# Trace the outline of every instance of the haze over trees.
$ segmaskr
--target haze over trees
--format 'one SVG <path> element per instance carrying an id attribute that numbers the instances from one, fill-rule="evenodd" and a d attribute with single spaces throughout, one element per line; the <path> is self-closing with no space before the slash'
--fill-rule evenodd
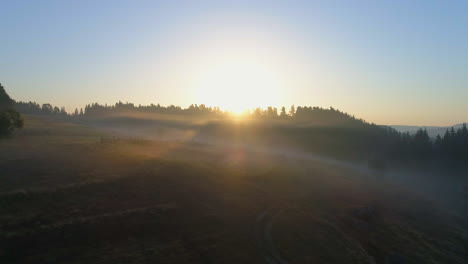
<path id="1" fill-rule="evenodd" d="M 468 162 L 468 131 L 465 123 L 457 129 L 452 128 L 446 131 L 445 136 L 439 136 L 435 139 L 431 139 L 425 129 L 420 129 L 415 133 L 400 132 L 390 127 L 369 123 L 332 107 L 328 108 L 301 106 L 291 106 L 287 112 L 285 106 L 279 109 L 275 107 L 257 108 L 242 113 L 242 119 L 258 121 L 254 126 L 261 127 L 265 137 L 270 138 L 274 141 L 283 141 L 287 139 L 306 150 L 344 158 L 358 157 L 386 159 L 404 161 L 439 161 L 451 163 Z M 222 110 L 218 107 L 210 107 L 203 104 L 193 104 L 186 108 L 174 105 L 164 106 L 159 104 L 141 105 L 119 102 L 113 105 L 104 105 L 97 103 L 88 104 L 83 109 L 75 109 L 71 114 L 67 113 L 64 107 L 59 107 L 48 104 L 40 104 L 32 102 L 16 102 L 15 107 L 20 113 L 62 117 L 73 120 L 77 119 L 84 121 L 96 118 L 103 118 L 133 113 L 157 114 L 171 116 L 182 116 L 188 120 L 229 120 L 236 117 L 232 112 Z M 204 128 L 204 132 L 220 135 L 209 130 L 220 129 L 215 123 L 208 128 Z"/>
<path id="2" fill-rule="evenodd" d="M 65 109 L 65 107 L 60 108 L 56 106 L 52 106 L 51 104 L 47 103 L 41 105 L 37 103 L 33 102 L 23 102 L 19 101 L 21 102 L 15 102 L 15 109 L 21 113 L 25 114 L 46 115 L 55 115 L 68 116 L 68 114 Z"/>
<path id="3" fill-rule="evenodd" d="M 429 215 L 434 209 L 410 204 L 412 196 L 403 196 L 399 190 L 387 199 L 393 175 L 400 170 L 417 171 L 423 175 L 417 186 L 422 189 L 437 186 L 431 192 L 456 195 L 447 199 L 457 211 L 466 212 L 466 191 L 462 192 L 467 180 L 468 144 L 468 130 L 465 124 L 456 129 L 452 127 L 442 136 L 432 139 L 424 128 L 413 134 L 400 132 L 390 127 L 373 124 L 332 107 L 328 108 L 302 106 L 255 108 L 239 116 L 219 108 L 193 104 L 186 108 L 178 106 L 140 105 L 119 102 L 113 105 L 89 104 L 68 114 L 64 107 L 30 102 L 14 102 L 0 85 L 1 112 L 6 135 L 23 124 L 19 111 L 30 124 L 23 133 L 11 139 L 1 153 L 6 157 L 14 152 L 12 161 L 0 162 L 0 171 L 6 175 L 3 190 L 12 190 L 53 184 L 57 189 L 3 194 L 4 206 L 0 206 L 0 214 L 5 216 L 6 224 L 0 225 L 0 242 L 7 246 L 0 254 L 9 263 L 19 263 L 30 255 L 40 259 L 74 258 L 78 260 L 111 256 L 115 262 L 117 252 L 130 255 L 141 254 L 133 245 L 148 238 L 148 245 L 154 245 L 156 238 L 164 245 L 178 243 L 197 234 L 210 234 L 215 240 L 205 241 L 204 247 L 208 248 L 218 241 L 228 241 L 234 237 L 250 239 L 250 232 L 236 237 L 240 230 L 252 230 L 249 220 L 253 223 L 257 243 L 262 243 L 262 235 L 280 210 L 269 213 L 284 204 L 277 197 L 298 197 L 290 203 L 308 209 L 313 204 L 313 211 L 302 216 L 287 210 L 274 225 L 287 234 L 303 232 L 312 226 L 322 230 L 327 227 L 312 220 L 340 207 L 338 225 L 364 245 L 368 242 L 369 227 L 379 231 L 382 239 L 368 247 L 369 254 L 388 263 L 389 253 L 382 250 L 372 251 L 377 247 L 388 248 L 398 242 L 400 254 L 410 259 L 426 259 L 429 253 L 451 260 L 443 263 L 461 263 L 462 253 L 454 255 L 452 250 L 461 246 L 456 234 L 428 233 L 425 244 L 435 243 L 424 255 L 419 253 L 421 237 L 412 236 L 417 229 L 420 234 L 448 225 Z M 376 199 L 392 205 L 392 210 L 410 215 L 404 221 L 418 221 L 418 226 L 437 223 L 437 227 L 402 227 Z M 118 139 L 112 133 L 120 128 L 136 136 L 141 130 L 154 135 L 148 139 Z M 295 239 L 283 244 L 283 248 L 300 248 L 307 243 L 304 253 L 290 253 L 294 257 L 310 254 L 311 243 Z M 169 134 L 190 131 L 188 139 L 167 141 L 158 133 L 166 128 Z M 114 245 L 118 240 L 120 249 L 108 253 L 90 240 Z M 172 247 L 165 252 L 155 251 L 155 260 L 177 255 Z M 337 244 L 313 235 L 321 232 L 311 232 L 312 238 L 334 249 Z M 231 247 L 223 242 L 216 245 L 242 252 L 237 245 L 250 245 L 241 240 Z M 336 241 L 343 242 L 343 236 L 333 228 L 326 236 L 336 236 Z M 366 160 L 370 173 L 365 174 L 379 177 L 366 178 L 357 168 L 364 168 Z M 40 155 L 28 149 L 31 142 L 40 147 Z M 436 241 L 451 241 L 449 246 L 438 245 Z M 411 181 L 411 175 L 402 174 L 403 181 Z M 183 252 L 198 252 L 189 245 Z M 339 258 L 335 263 L 354 263 Z M 245 254 L 250 261 L 255 251 Z M 208 140 L 197 142 L 197 135 Z M 387 184 L 377 191 L 376 184 Z M 435 171 L 435 178 L 428 177 L 431 171 Z M 325 216 L 319 223 L 330 221 Z M 88 252 L 84 256 L 72 252 Z M 186 263 L 207 263 L 203 260 Z M 148 251 L 144 250 L 141 256 L 148 256 Z M 200 220 L 193 216 L 204 214 Z M 389 228 L 389 223 L 395 224 L 396 228 Z M 353 204 L 367 204 L 364 208 Z M 364 232 L 353 233 L 363 227 Z M 196 246 L 204 241 L 196 239 Z M 231 229 L 224 237 L 218 236 Z M 42 210 L 48 206 L 55 210 Z"/>
<path id="4" fill-rule="evenodd" d="M 89 237 L 96 241 L 114 241 L 121 238 L 125 241 L 134 234 L 136 241 L 147 235 L 160 238 L 161 233 L 169 230 L 168 238 L 173 239 L 175 230 L 187 230 L 178 226 L 211 229 L 212 225 L 204 222 L 194 226 L 193 216 L 209 208 L 209 217 L 216 206 L 206 206 L 207 199 L 199 203 L 185 215 L 175 214 L 165 222 L 157 221 L 163 212 L 184 211 L 175 204 L 160 202 L 177 200 L 181 204 L 191 204 L 195 197 L 214 197 L 211 201 L 224 201 L 220 208 L 224 221 L 214 218 L 213 223 L 227 223 L 243 214 L 250 220 L 251 214 L 235 208 L 242 208 L 260 212 L 252 221 L 268 226 L 269 208 L 264 205 L 250 202 L 258 197 L 257 191 L 268 188 L 275 193 L 272 200 L 292 194 L 309 193 L 318 195 L 311 200 L 323 200 L 324 188 L 330 188 L 324 180 L 343 189 L 327 189 L 336 204 L 336 193 L 353 193 L 352 184 L 360 188 L 374 182 L 356 178 L 350 181 L 347 175 L 355 175 L 367 160 L 369 174 L 379 175 L 384 183 L 387 175 L 402 168 L 442 172 L 436 180 L 425 178 L 419 185 L 455 181 L 466 182 L 468 155 L 468 131 L 466 123 L 456 129 L 452 127 L 442 136 L 431 140 L 426 129 L 420 129 L 414 134 L 399 132 L 393 128 L 370 123 L 334 108 L 327 108 L 303 106 L 257 108 L 247 111 L 240 116 L 216 107 L 195 104 L 185 108 L 179 106 L 141 105 L 119 102 L 113 105 L 89 104 L 68 114 L 64 107 L 28 102 L 14 102 L 0 85 L 1 119 L 2 133 L 7 134 L 24 124 L 18 111 L 33 124 L 10 142 L 16 142 L 2 154 L 7 156 L 10 151 L 24 151 L 30 142 L 38 142 L 42 151 L 39 158 L 19 159 L 25 170 L 19 170 L 14 162 L 0 164 L 8 176 L 7 185 L 23 187 L 44 175 L 52 182 L 63 183 L 89 174 L 89 181 L 40 192 L 3 194 L 6 199 L 3 213 L 12 219 L 0 228 L 11 233 L 0 238 L 7 247 L 0 255 L 9 260 L 22 260 L 26 254 L 49 257 L 62 254 L 55 251 L 40 249 L 44 245 L 53 249 L 59 249 L 65 232 L 68 245 L 80 245 L 80 252 L 92 252 Z M 368 188 L 370 206 L 349 209 L 349 197 L 340 201 L 352 219 L 365 222 L 365 226 L 377 226 L 381 230 L 385 230 L 378 219 L 385 210 L 374 205 L 373 189 Z M 120 128 L 132 134 L 136 131 L 147 131 L 154 134 L 154 139 L 120 139 L 107 132 Z M 193 132 L 189 139 L 166 141 L 157 133 L 165 128 L 171 133 Z M 464 211 L 466 194 L 458 193 L 449 199 L 456 210 Z M 288 212 L 295 222 L 282 223 L 288 235 L 301 221 L 299 216 Z M 254 167 L 253 162 L 271 155 L 271 164 L 264 168 Z M 37 210 L 37 204 L 55 208 L 31 217 L 29 212 Z M 388 229 L 384 236 L 392 243 L 401 236 Z M 248 182 L 242 188 L 242 196 L 235 188 L 225 186 L 239 186 L 240 182 L 233 184 L 231 180 Z M 406 207 L 409 198 L 400 203 L 398 192 L 390 202 Z M 160 160 L 159 152 L 169 155 L 163 159 L 179 158 L 175 164 Z M 386 253 L 372 252 L 381 259 L 389 259 Z M 257 228 L 255 236 L 260 238 L 266 228 Z M 241 230 L 245 230 L 245 220 L 231 222 L 239 224 Z M 192 141 L 198 136 L 210 139 L 202 142 Z M 133 241 L 125 249 L 134 253 Z M 108 179 L 96 182 L 96 170 L 99 176 Z M 231 215 L 226 215 L 225 208 L 234 208 Z M 234 230 L 221 224 L 218 230 Z M 208 162 L 206 167 L 194 167 L 201 162 Z M 175 141 L 178 149 L 167 151 Z M 102 207 L 89 209 L 89 204 L 98 204 Z M 243 207 L 243 198 L 253 208 Z M 330 203 L 321 203 L 328 213 Z M 407 255 L 415 259 L 413 248 Z M 110 175 L 119 175 L 117 179 L 108 180 Z M 295 204 L 304 202 L 301 194 Z M 225 199 L 227 193 L 237 200 Z M 116 208 L 120 210 L 109 213 L 108 208 Z M 302 222 L 307 226 L 314 222 L 310 220 Z M 450 191 L 460 191 L 449 184 Z M 352 164 L 350 168 L 335 164 Z M 459 245 L 457 239 L 449 249 Z M 426 223 L 425 215 L 418 221 Z M 351 203 L 363 203 L 361 198 Z M 170 177 L 159 177 L 154 175 L 170 175 Z M 180 192 L 173 189 L 188 188 Z M 335 263 L 352 263 L 339 260 Z M 432 236 L 427 241 L 437 241 Z M 195 234 L 183 235 L 182 239 Z M 284 152 L 277 156 L 278 149 Z M 12 147 L 16 143 L 23 147 Z M 216 231 L 214 237 L 223 232 Z M 233 122 L 237 118 L 244 121 Z M 302 245 L 303 241 L 293 242 Z"/>
<path id="5" fill-rule="evenodd" d="M 136 105 L 132 103 L 128 103 L 118 102 L 113 105 L 102 105 L 98 103 L 89 104 L 80 109 L 75 109 L 71 114 L 67 113 L 64 107 L 59 107 L 46 103 L 41 105 L 34 102 L 22 102 L 20 101 L 15 103 L 15 108 L 20 112 L 25 114 L 48 115 L 57 115 L 73 117 L 92 117 L 128 113 L 149 113 L 173 115 L 182 115 L 197 118 L 203 117 L 214 118 L 231 118 L 236 115 L 229 111 L 224 111 L 217 107 L 210 107 L 203 104 L 193 104 L 186 108 L 174 105 L 164 106 L 159 104 L 141 105 Z M 292 106 L 287 113 L 285 107 L 279 108 L 269 106 L 265 109 L 259 108 L 248 110 L 241 114 L 242 118 L 248 119 L 271 120 L 286 120 L 324 126 L 334 125 L 345 126 L 364 126 L 372 124 L 331 107 L 329 108 L 300 106 Z"/>

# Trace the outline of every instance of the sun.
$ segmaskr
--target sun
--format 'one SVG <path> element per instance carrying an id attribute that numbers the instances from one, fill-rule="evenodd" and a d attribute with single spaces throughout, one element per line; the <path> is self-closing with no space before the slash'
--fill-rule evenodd
<path id="1" fill-rule="evenodd" d="M 280 106 L 282 97 L 281 82 L 278 74 L 273 68 L 266 64 L 253 60 L 245 58 L 230 58 L 212 64 L 199 71 L 196 77 L 194 89 L 196 101 L 213 106 L 218 106 L 224 110 L 228 110 L 236 114 L 240 114 L 246 110 L 257 107 Z"/>

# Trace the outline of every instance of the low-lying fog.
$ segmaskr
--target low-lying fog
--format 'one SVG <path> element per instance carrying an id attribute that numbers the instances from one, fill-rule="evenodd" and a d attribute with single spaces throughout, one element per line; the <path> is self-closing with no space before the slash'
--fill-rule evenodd
<path id="1" fill-rule="evenodd" d="M 452 170 L 439 170 L 425 165 L 407 167 L 384 161 L 386 165 L 376 168 L 369 165 L 368 157 L 356 157 L 351 161 L 336 158 L 325 155 L 303 150 L 297 147 L 297 144 L 289 144 L 288 139 L 284 138 L 276 142 L 263 140 L 267 135 L 253 122 L 246 120 L 237 120 L 227 121 L 207 120 L 194 122 L 189 119 L 168 119 L 163 117 L 126 115 L 91 119 L 84 121 L 88 125 L 104 131 L 117 138 L 134 138 L 159 141 L 173 141 L 202 144 L 226 151 L 234 149 L 245 151 L 258 155 L 267 156 L 271 155 L 284 157 L 290 160 L 304 160 L 323 163 L 329 166 L 337 166 L 349 169 L 354 171 L 370 180 L 379 181 L 385 184 L 396 185 L 410 190 L 416 194 L 423 195 L 426 199 L 437 202 L 442 206 L 458 211 L 463 209 L 466 196 L 468 183 L 460 175 L 464 171 Z M 279 124 L 271 124 L 270 127 Z"/>

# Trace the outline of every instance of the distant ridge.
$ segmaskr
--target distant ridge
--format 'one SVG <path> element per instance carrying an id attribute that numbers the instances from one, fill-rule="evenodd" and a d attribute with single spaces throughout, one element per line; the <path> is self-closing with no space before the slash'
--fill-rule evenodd
<path id="1" fill-rule="evenodd" d="M 428 133 L 428 134 L 431 138 L 435 138 L 438 135 L 443 136 L 444 134 L 449 128 L 454 127 L 455 130 L 462 127 L 463 123 L 459 123 L 452 126 L 418 126 L 398 125 L 391 125 L 389 126 L 400 132 L 404 133 L 409 132 L 410 134 L 414 134 L 419 129 L 426 129 Z"/>

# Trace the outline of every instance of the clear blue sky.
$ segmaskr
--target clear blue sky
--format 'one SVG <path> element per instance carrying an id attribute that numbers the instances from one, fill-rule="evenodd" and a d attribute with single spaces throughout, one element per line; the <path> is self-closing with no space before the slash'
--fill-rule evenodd
<path id="1" fill-rule="evenodd" d="M 468 121 L 468 1 L 190 1 L 42 1 L 0 0 L 0 81 L 14 99 L 66 106 L 69 111 L 90 102 L 113 103 L 119 100 L 145 104 L 153 103 L 187 105 L 194 103 L 219 104 L 228 108 L 235 107 L 238 102 L 250 102 L 239 106 L 249 106 L 258 99 L 258 105 L 305 105 L 332 106 L 373 122 L 384 124 L 445 125 Z"/>

